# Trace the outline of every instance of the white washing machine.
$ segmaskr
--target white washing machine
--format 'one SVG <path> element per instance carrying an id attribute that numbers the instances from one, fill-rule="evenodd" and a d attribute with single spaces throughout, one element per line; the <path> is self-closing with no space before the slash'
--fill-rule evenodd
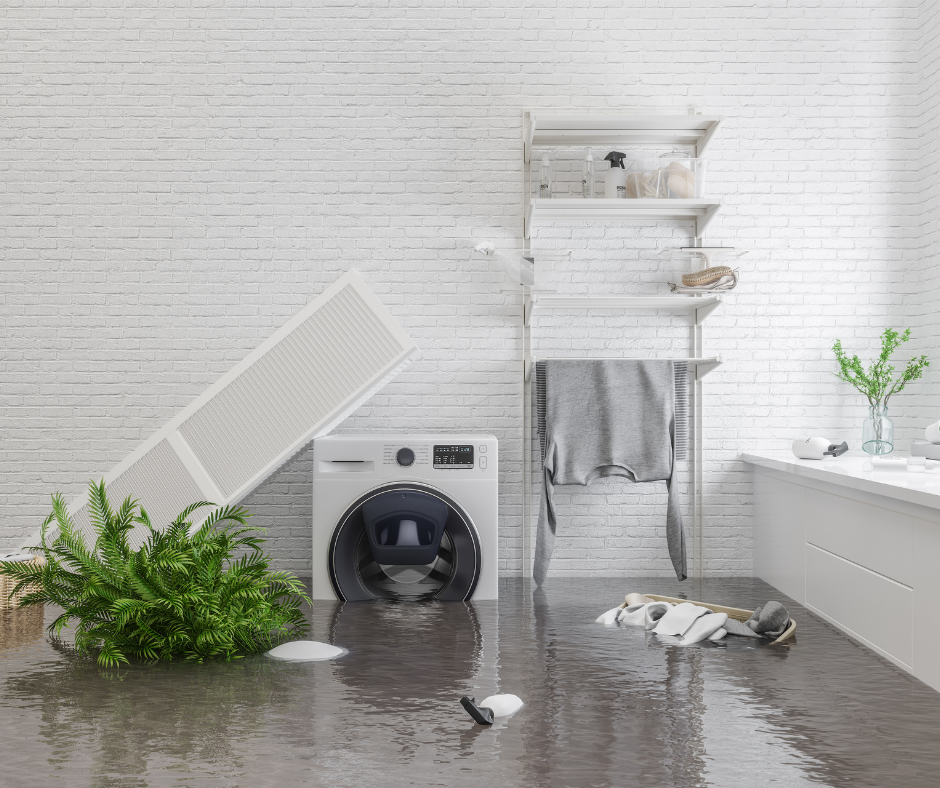
<path id="1" fill-rule="evenodd" d="M 496 437 L 489 435 L 330 435 L 314 440 L 312 598 L 352 601 L 381 598 L 459 600 L 497 599 L 498 503 L 498 449 Z"/>

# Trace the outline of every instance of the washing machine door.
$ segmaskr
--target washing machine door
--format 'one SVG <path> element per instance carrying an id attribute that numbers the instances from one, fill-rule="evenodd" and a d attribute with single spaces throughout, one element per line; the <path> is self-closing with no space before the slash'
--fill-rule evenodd
<path id="1" fill-rule="evenodd" d="M 471 597 L 478 581 L 481 565 L 480 543 L 476 529 L 466 512 L 451 498 L 435 488 L 418 484 L 401 482 L 386 485 L 369 492 L 356 501 L 344 512 L 333 533 L 328 563 L 332 585 L 339 599 L 350 601 L 360 601 L 380 598 L 406 600 L 465 600 Z M 415 541 L 424 549 L 399 551 L 384 549 L 392 534 L 404 534 L 407 528 L 410 541 Z M 444 525 L 439 533 L 433 533 L 433 527 L 423 528 L 429 520 L 438 520 Z M 426 532 L 433 541 L 424 546 Z M 417 559 L 423 563 L 405 563 Z"/>

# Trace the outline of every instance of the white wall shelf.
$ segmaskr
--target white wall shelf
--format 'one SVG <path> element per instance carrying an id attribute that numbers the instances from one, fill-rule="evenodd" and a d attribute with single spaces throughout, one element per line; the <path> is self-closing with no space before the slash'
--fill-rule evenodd
<path id="1" fill-rule="evenodd" d="M 654 220 L 693 221 L 695 226 L 694 236 L 699 239 L 708 225 L 721 208 L 721 201 L 716 199 L 643 199 L 569 198 L 549 199 L 537 198 L 530 200 L 526 216 L 524 231 L 525 238 L 530 239 L 532 228 L 539 224 L 557 221 L 593 221 L 614 220 L 621 221 Z"/>
<path id="2" fill-rule="evenodd" d="M 536 313 L 556 309 L 599 309 L 625 311 L 653 310 L 671 312 L 688 312 L 693 315 L 695 325 L 701 324 L 721 303 L 721 296 L 685 296 L 681 295 L 651 296 L 578 297 L 542 296 L 535 293 L 531 293 L 525 297 L 525 325 L 530 327 L 532 318 Z"/>
<path id="3" fill-rule="evenodd" d="M 666 147 L 679 145 L 694 146 L 696 156 L 701 156 L 722 120 L 721 116 L 712 116 L 689 114 L 615 114 L 587 111 L 543 111 L 531 109 L 524 112 L 524 162 L 530 164 L 532 148 L 540 146 L 605 146 L 609 147 L 646 146 Z"/>
<path id="4" fill-rule="evenodd" d="M 692 223 L 692 248 L 706 248 L 701 241 L 705 231 L 722 206 L 719 199 L 672 199 L 536 198 L 532 191 L 533 149 L 540 147 L 587 147 L 626 150 L 637 146 L 667 149 L 682 146 L 700 158 L 723 120 L 720 116 L 682 113 L 631 112 L 627 111 L 529 108 L 523 111 L 523 256 L 530 256 L 532 228 L 560 221 L 686 221 Z M 703 577 L 703 434 L 702 378 L 720 365 L 720 358 L 704 355 L 703 322 L 722 303 L 718 295 L 682 296 L 565 297 L 538 293 L 531 282 L 520 281 L 524 294 L 523 322 L 524 456 L 522 555 L 524 576 L 531 576 L 532 550 L 530 507 L 532 464 L 532 390 L 531 371 L 537 358 L 532 345 L 537 312 L 555 309 L 654 310 L 668 312 L 686 312 L 691 316 L 689 357 L 660 360 L 686 361 L 694 371 L 691 407 L 691 464 L 693 556 L 692 577 Z"/>

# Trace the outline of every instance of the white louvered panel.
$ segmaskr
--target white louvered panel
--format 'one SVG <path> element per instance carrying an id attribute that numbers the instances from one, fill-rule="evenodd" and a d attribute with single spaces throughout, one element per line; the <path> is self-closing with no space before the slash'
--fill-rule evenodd
<path id="1" fill-rule="evenodd" d="M 106 485 L 109 501 L 115 514 L 127 496 L 138 500 L 149 516 L 152 524 L 159 528 L 165 527 L 188 505 L 203 498 L 201 492 L 169 445 L 164 440 L 134 464 Z M 86 503 L 73 517 L 73 522 L 81 529 L 88 545 L 93 545 L 96 537 Z M 146 529 L 139 527 L 131 534 L 130 542 L 133 549 L 137 549 L 146 538 Z"/>
<path id="2" fill-rule="evenodd" d="M 117 508 L 127 496 L 138 499 L 148 515 L 153 526 L 159 528 L 169 525 L 186 506 L 204 498 L 200 490 L 167 442 L 163 441 L 117 478 L 106 486 L 112 507 Z M 131 546 L 136 549 L 146 537 L 146 530 L 142 528 L 135 531 Z"/>
<path id="3" fill-rule="evenodd" d="M 236 502 L 311 440 L 330 431 L 418 356 L 418 349 L 355 272 L 347 272 L 180 413 L 149 438 L 104 477 L 112 502 L 117 506 L 127 494 L 141 500 L 155 526 L 165 526 L 186 506 L 197 500 L 209 500 L 222 506 Z M 92 528 L 86 512 L 87 495 L 70 502 L 69 510 L 78 527 L 90 537 Z M 38 544 L 38 531 L 23 546 Z"/>
<path id="4" fill-rule="evenodd" d="M 323 420 L 363 386 L 397 361 L 404 349 L 373 314 L 352 287 L 347 286 L 185 422 L 180 430 L 207 471 L 227 497 L 235 494 L 270 463 L 304 437 L 312 425 Z"/>

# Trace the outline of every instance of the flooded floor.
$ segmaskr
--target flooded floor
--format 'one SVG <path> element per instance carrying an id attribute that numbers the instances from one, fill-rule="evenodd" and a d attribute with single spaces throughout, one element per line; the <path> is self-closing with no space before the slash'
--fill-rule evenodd
<path id="1" fill-rule="evenodd" d="M 4 786 L 136 787 L 391 786 L 656 786 L 923 786 L 940 784 L 940 695 L 859 645 L 758 580 L 709 580 L 703 584 L 592 579 L 550 581 L 542 592 L 518 580 L 502 581 L 499 603 L 462 604 L 318 603 L 312 614 L 313 636 L 350 650 L 336 662 L 291 664 L 260 657 L 206 665 L 137 665 L 110 672 L 54 648 L 44 639 L 42 617 L 25 610 L 0 614 L 0 741 Z M 592 621 L 630 591 L 646 591 L 747 608 L 778 598 L 798 621 L 797 641 L 791 646 L 762 646 L 745 638 L 688 647 L 668 646 L 638 628 L 606 628 Z M 520 712 L 490 728 L 475 725 L 458 703 L 464 693 L 481 699 L 497 691 L 517 694 L 527 703 Z"/>

